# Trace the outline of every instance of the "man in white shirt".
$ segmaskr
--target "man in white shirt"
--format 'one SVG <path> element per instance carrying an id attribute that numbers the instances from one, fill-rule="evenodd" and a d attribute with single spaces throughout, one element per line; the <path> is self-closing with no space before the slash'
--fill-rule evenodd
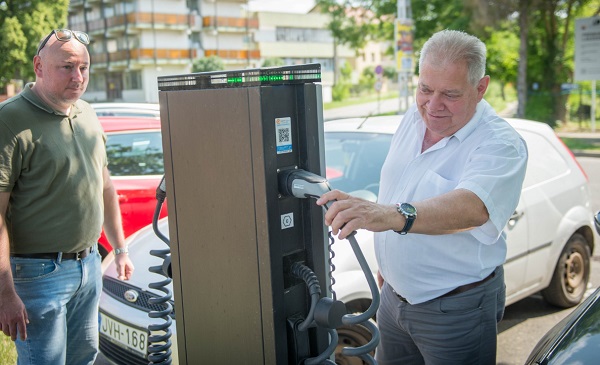
<path id="1" fill-rule="evenodd" d="M 415 104 L 409 109 L 393 138 L 389 153 L 382 168 L 378 203 L 372 203 L 336 190 L 325 194 L 316 202 L 321 205 L 336 199 L 325 215 L 325 222 L 341 240 L 359 228 L 375 231 L 375 248 L 380 271 L 378 277 L 382 292 L 381 305 L 376 317 L 382 338 L 375 354 L 379 364 L 495 364 L 497 323 L 504 316 L 505 290 L 502 264 L 506 255 L 506 243 L 503 229 L 518 203 L 527 163 L 527 149 L 524 141 L 508 123 L 497 115 L 483 97 L 489 84 L 489 76 L 485 76 L 486 48 L 480 40 L 463 32 L 446 30 L 435 34 L 424 44 L 419 61 L 420 74 Z"/>

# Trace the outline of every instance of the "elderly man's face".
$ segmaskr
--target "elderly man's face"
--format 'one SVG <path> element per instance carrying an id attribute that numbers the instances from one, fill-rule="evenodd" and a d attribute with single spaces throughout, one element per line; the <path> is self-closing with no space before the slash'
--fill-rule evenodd
<path id="1" fill-rule="evenodd" d="M 462 62 L 440 66 L 429 62 L 426 59 L 420 72 L 416 99 L 419 111 L 429 131 L 439 138 L 451 136 L 468 122 L 475 113 L 476 105 L 483 97 L 489 83 L 489 77 L 483 77 L 476 86 L 469 83 L 468 79 L 466 62 Z"/>

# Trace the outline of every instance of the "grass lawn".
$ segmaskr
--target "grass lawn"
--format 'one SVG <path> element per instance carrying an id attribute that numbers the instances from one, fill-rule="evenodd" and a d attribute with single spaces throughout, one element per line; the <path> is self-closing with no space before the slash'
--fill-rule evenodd
<path id="1" fill-rule="evenodd" d="M 6 336 L 2 333 L 0 336 L 0 364 L 5 364 L 7 365 L 12 364 L 16 364 L 16 350 L 14 344 L 11 340 L 10 337 Z"/>
<path id="2" fill-rule="evenodd" d="M 570 150 L 578 150 L 595 151 L 600 152 L 600 142 L 591 142 L 581 139 L 564 137 L 560 139 L 568 146 Z"/>

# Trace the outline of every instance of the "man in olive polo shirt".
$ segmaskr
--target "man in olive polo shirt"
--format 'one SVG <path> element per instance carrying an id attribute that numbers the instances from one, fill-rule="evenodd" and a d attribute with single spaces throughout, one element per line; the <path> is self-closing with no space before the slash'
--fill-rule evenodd
<path id="1" fill-rule="evenodd" d="M 98 346 L 98 303 L 101 290 L 100 256 L 96 247 L 102 227 L 114 248 L 126 252 L 117 195 L 109 177 L 103 130 L 90 104 L 79 99 L 86 89 L 89 77 L 90 58 L 86 46 L 90 42 L 86 33 L 60 29 L 52 32 L 42 41 L 33 60 L 36 82 L 28 85 L 20 94 L 0 104 L 0 329 L 15 342 L 18 354 L 18 364 L 94 364 Z M 120 278 L 129 280 L 133 271 L 133 266 L 126 253 L 115 257 Z"/>

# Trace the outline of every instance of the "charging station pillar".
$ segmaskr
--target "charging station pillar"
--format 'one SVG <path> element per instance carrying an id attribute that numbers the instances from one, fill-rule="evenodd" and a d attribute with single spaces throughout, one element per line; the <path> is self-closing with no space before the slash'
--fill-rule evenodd
<path id="1" fill-rule="evenodd" d="M 278 190 L 278 171 L 297 167 L 325 177 L 322 105 L 319 63 L 285 67 L 201 73 L 162 77 L 158 78 L 167 191 L 167 198 L 179 360 L 181 364 L 298 364 L 305 358 L 319 355 L 329 344 L 328 332 L 314 327 L 300 334 L 293 330 L 293 323 L 306 317 L 310 304 L 305 283 L 291 274 L 290 266 L 298 261 L 311 268 L 317 275 L 324 297 L 329 291 L 327 235 L 323 222 L 323 211 L 313 200 L 281 197 Z"/>

